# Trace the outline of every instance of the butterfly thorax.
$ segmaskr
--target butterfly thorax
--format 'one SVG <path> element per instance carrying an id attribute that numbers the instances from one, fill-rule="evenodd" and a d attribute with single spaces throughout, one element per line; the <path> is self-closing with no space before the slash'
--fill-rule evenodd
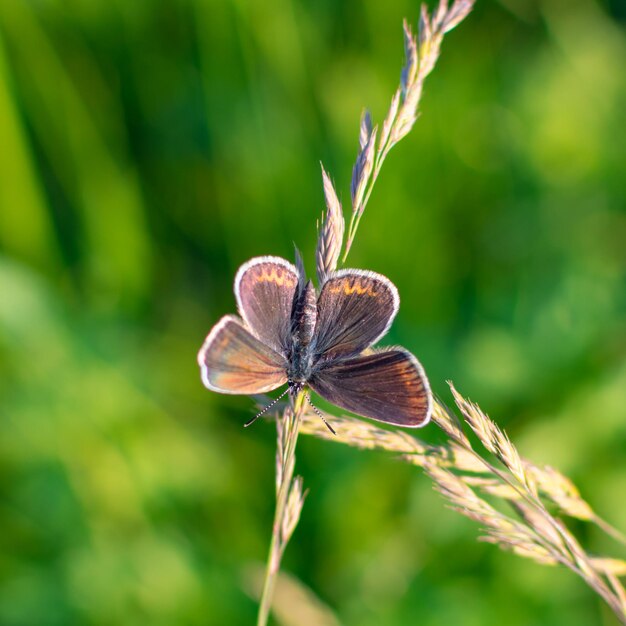
<path id="1" fill-rule="evenodd" d="M 312 354 L 310 349 L 310 345 L 314 334 L 317 314 L 317 300 L 315 288 L 309 280 L 302 289 L 298 289 L 294 296 L 291 320 L 291 350 L 287 374 L 290 380 L 297 381 L 305 381 L 309 378 L 311 371 Z"/>

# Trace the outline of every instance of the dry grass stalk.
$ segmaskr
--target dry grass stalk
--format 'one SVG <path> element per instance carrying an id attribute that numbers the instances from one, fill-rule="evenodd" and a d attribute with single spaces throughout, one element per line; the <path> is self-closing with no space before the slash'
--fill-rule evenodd
<path id="1" fill-rule="evenodd" d="M 464 419 L 477 436 L 483 450 L 474 447 L 464 432 L 457 416 L 438 401 L 435 405 L 433 419 L 449 438 L 443 445 L 430 445 L 403 431 L 383 429 L 359 419 L 347 417 L 332 417 L 338 436 L 330 436 L 316 415 L 307 413 L 303 416 L 302 431 L 322 438 L 340 442 L 363 449 L 380 449 L 396 453 L 400 459 L 422 467 L 433 481 L 435 487 L 449 502 L 453 509 L 480 523 L 484 533 L 481 539 L 542 564 L 563 565 L 577 574 L 606 601 L 622 623 L 626 624 L 626 593 L 618 578 L 626 575 L 626 561 L 617 558 L 593 556 L 586 552 L 562 520 L 551 513 L 548 508 L 556 507 L 559 514 L 595 524 L 623 543 L 625 538 L 615 529 L 600 518 L 583 498 L 573 482 L 552 467 L 540 467 L 522 458 L 508 437 L 477 405 L 466 400 L 451 386 L 456 405 Z"/>
<path id="2" fill-rule="evenodd" d="M 457 407 L 484 448 L 482 453 L 473 447 L 458 417 L 439 403 L 435 403 L 434 420 L 449 439 L 442 445 L 429 445 L 403 431 L 382 429 L 362 420 L 346 417 L 333 417 L 333 423 L 340 436 L 332 436 L 316 414 L 302 412 L 302 397 L 293 412 L 287 406 L 278 417 L 277 480 L 277 504 L 270 551 L 258 621 L 259 626 L 266 624 L 273 590 L 284 550 L 298 522 L 303 504 L 302 479 L 293 477 L 296 442 L 301 419 L 303 432 L 365 449 L 382 449 L 394 452 L 403 460 L 422 467 L 454 509 L 481 524 L 485 534 L 481 539 L 543 564 L 560 564 L 575 572 L 608 603 L 622 623 L 626 624 L 626 592 L 617 577 L 626 574 L 626 562 L 616 558 L 589 556 L 562 521 L 549 512 L 547 505 L 554 506 L 563 515 L 594 523 L 620 541 L 626 543 L 622 535 L 593 512 L 570 480 L 552 468 L 537 466 L 523 459 L 505 433 L 476 405 L 466 400 L 452 388 Z M 359 151 L 353 171 L 351 186 L 352 211 L 343 258 L 345 262 L 381 167 L 390 149 L 411 130 L 416 120 L 424 82 L 436 64 L 444 34 L 456 26 L 471 10 L 474 0 L 457 0 L 449 7 L 447 0 L 441 0 L 432 15 L 422 6 L 417 36 L 404 24 L 406 62 L 401 74 L 401 83 L 394 95 L 379 133 L 367 110 L 362 116 L 359 135 Z M 322 167 L 326 210 L 318 238 L 317 271 L 320 284 L 336 269 L 341 253 L 345 227 L 341 206 L 329 176 Z M 507 514 L 501 510 L 503 504 L 509 505 Z"/>
<path id="3" fill-rule="evenodd" d="M 303 504 L 302 480 L 293 478 L 294 455 L 300 416 L 303 432 L 365 449 L 382 449 L 394 452 L 402 459 L 423 468 L 455 510 L 480 523 L 485 534 L 481 539 L 543 564 L 560 564 L 575 572 L 608 603 L 622 623 L 626 624 L 626 594 L 618 578 L 626 573 L 626 562 L 614 558 L 589 556 L 562 521 L 549 512 L 547 505 L 554 506 L 563 515 L 594 523 L 620 541 L 626 542 L 620 533 L 596 515 L 569 479 L 550 467 L 539 467 L 523 459 L 505 433 L 476 405 L 466 400 L 452 387 L 455 402 L 464 419 L 478 438 L 484 450 L 480 452 L 474 448 L 457 416 L 437 402 L 433 418 L 449 439 L 444 445 L 429 445 L 402 431 L 381 429 L 361 420 L 348 417 L 333 417 L 333 424 L 340 435 L 336 438 L 313 412 L 300 414 L 301 403 L 293 413 L 287 407 L 278 418 L 277 481 L 277 507 L 258 625 L 266 623 L 272 591 L 284 549 L 297 524 Z M 352 210 L 343 257 L 345 261 L 382 165 L 391 148 L 411 130 L 417 118 L 424 82 L 436 64 L 444 35 L 464 19 L 472 9 L 475 0 L 455 0 L 450 7 L 447 0 L 441 0 L 432 15 L 422 4 L 417 37 L 404 22 L 406 60 L 400 81 L 380 130 L 372 122 L 369 112 L 364 112 L 360 123 L 359 150 L 352 174 L 351 190 Z M 345 228 L 341 206 L 329 176 L 322 167 L 326 208 L 317 244 L 317 271 L 320 284 L 336 269 L 341 253 Z M 503 504 L 509 505 L 506 513 L 501 510 Z"/>
<path id="4" fill-rule="evenodd" d="M 417 36 L 412 31 L 408 23 L 404 21 L 405 53 L 405 64 L 402 70 L 400 85 L 393 96 L 379 136 L 378 127 L 372 125 L 370 113 L 365 111 L 361 120 L 359 138 L 359 150 L 353 170 L 351 186 L 352 209 L 343 261 L 347 258 L 362 216 L 383 163 L 391 148 L 409 133 L 418 117 L 418 111 L 425 79 L 432 71 L 440 54 L 441 46 L 445 34 L 451 30 L 467 16 L 473 7 L 474 0 L 455 0 L 449 8 L 447 0 L 441 0 L 432 15 L 428 12 L 426 5 L 422 4 Z"/>
<path id="5" fill-rule="evenodd" d="M 394 96 L 379 139 L 377 127 L 373 128 L 370 115 L 366 111 L 362 116 L 359 138 L 360 149 L 353 171 L 351 188 L 352 216 L 343 257 L 344 263 L 351 246 L 360 220 L 383 162 L 391 147 L 410 131 L 417 117 L 417 110 L 424 80 L 433 68 L 439 53 L 443 35 L 461 21 L 471 10 L 474 0 L 456 0 L 450 9 L 446 0 L 441 0 L 436 11 L 431 18 L 423 4 L 421 11 L 418 41 L 404 22 L 406 55 L 407 59 L 402 75 L 401 85 Z M 293 478 L 295 448 L 302 411 L 303 395 L 299 397 L 292 412 L 288 406 L 277 419 L 278 428 L 276 477 L 277 499 L 271 543 L 257 625 L 266 626 L 274 588 L 284 550 L 298 522 L 303 504 L 302 480 Z M 320 285 L 336 270 L 343 245 L 345 225 L 341 204 L 330 178 L 322 166 L 322 174 L 326 209 L 319 232 L 316 253 L 317 274 Z M 420 456 L 425 459 L 436 455 L 435 449 L 428 450 L 417 447 L 415 441 L 406 435 L 404 451 L 415 459 Z M 469 462 L 469 456 L 460 448 L 441 451 L 442 455 L 465 455 L 465 463 Z M 296 261 L 300 274 L 304 275 L 302 259 L 296 250 Z M 397 435 L 396 445 L 403 436 Z"/>
<path id="6" fill-rule="evenodd" d="M 265 626 L 268 620 L 274 589 L 285 549 L 298 523 L 306 494 L 302 490 L 302 478 L 298 476 L 294 478 L 295 452 L 303 410 L 304 397 L 302 393 L 296 398 L 293 409 L 290 405 L 283 406 L 282 413 L 276 416 L 277 434 L 276 469 L 276 504 L 272 535 L 257 622 L 257 626 Z"/>

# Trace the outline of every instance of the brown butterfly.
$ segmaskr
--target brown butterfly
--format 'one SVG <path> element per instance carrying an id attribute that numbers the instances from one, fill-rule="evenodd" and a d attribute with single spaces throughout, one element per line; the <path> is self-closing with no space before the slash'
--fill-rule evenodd
<path id="1" fill-rule="evenodd" d="M 432 394 L 422 366 L 410 352 L 400 347 L 371 349 L 372 345 L 386 334 L 399 308 L 398 289 L 385 277 L 370 271 L 342 270 L 331 273 L 320 287 L 319 298 L 311 281 L 307 281 L 302 270 L 280 257 L 265 256 L 252 259 L 240 267 L 235 278 L 234 290 L 240 317 L 228 314 L 216 324 L 207 337 L 198 355 L 204 386 L 213 391 L 229 394 L 257 394 L 271 391 L 287 383 L 288 387 L 280 397 L 288 392 L 294 397 L 307 386 L 333 404 L 362 416 L 405 427 L 421 427 L 430 420 L 432 408 Z"/>

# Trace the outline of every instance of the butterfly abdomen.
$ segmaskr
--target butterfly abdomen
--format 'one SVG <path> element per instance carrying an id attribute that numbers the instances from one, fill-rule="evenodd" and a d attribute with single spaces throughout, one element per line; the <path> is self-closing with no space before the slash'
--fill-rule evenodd
<path id="1" fill-rule="evenodd" d="M 309 348 L 314 334 L 317 314 L 317 299 L 314 286 L 309 280 L 303 288 L 295 293 L 291 320 L 292 352 L 290 358 L 290 377 L 296 380 L 304 380 L 308 377 L 310 370 L 310 352 Z"/>
<path id="2" fill-rule="evenodd" d="M 317 303 L 315 289 L 309 280 L 304 288 L 294 299 L 294 304 L 292 314 L 292 335 L 295 341 L 302 346 L 306 346 L 310 344 L 312 339 L 315 327 L 317 308 Z"/>

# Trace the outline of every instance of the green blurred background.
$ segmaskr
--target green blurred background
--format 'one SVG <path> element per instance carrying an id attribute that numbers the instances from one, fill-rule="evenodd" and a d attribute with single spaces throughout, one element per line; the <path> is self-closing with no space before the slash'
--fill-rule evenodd
<path id="1" fill-rule="evenodd" d="M 292 255 L 295 240 L 312 271 L 316 221 L 323 207 L 318 160 L 330 169 L 346 205 L 362 106 L 368 105 L 380 121 L 398 80 L 403 59 L 401 19 L 418 20 L 416 1 L 178 0 L 0 0 L 0 622 L 1 626 L 253 624 L 257 604 L 245 593 L 244 568 L 266 557 L 273 511 L 274 429 L 268 421 L 243 430 L 254 409 L 249 399 L 214 395 L 201 387 L 195 358 L 204 336 L 220 315 L 234 311 L 232 281 L 238 265 L 256 254 Z M 349 265 L 383 272 L 397 284 L 403 305 L 386 342 L 403 344 L 420 356 L 436 390 L 448 401 L 447 378 L 505 427 L 526 457 L 558 467 L 573 478 L 599 513 L 626 530 L 626 5 L 624 0 L 485 0 L 444 42 L 442 59 L 426 86 L 421 116 L 412 134 L 390 153 L 364 218 Z M 299 446 L 298 466 L 310 490 L 300 525 L 286 555 L 285 568 L 316 593 L 345 625 L 580 625 L 616 623 L 593 593 L 570 573 L 535 565 L 476 541 L 477 525 L 447 509 L 422 473 L 387 456 L 303 437 Z M 619 554 L 618 548 L 593 529 L 574 526 L 592 552 Z M 438 440 L 432 425 L 419 435 Z"/>

